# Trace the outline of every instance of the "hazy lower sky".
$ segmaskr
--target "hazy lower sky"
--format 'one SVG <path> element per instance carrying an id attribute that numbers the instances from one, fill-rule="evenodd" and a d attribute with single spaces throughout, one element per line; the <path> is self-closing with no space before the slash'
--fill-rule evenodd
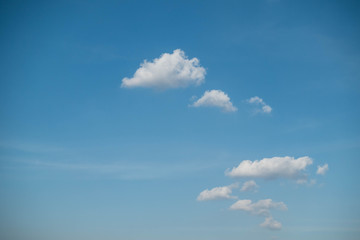
<path id="1" fill-rule="evenodd" d="M 360 234 L 359 172 L 360 166 L 360 5 L 358 1 L 294 1 L 272 0 L 240 1 L 73 1 L 4 1 L 0 9 L 0 99 L 0 238 L 6 240 L 220 240 L 250 239 L 255 240 L 356 240 Z"/>

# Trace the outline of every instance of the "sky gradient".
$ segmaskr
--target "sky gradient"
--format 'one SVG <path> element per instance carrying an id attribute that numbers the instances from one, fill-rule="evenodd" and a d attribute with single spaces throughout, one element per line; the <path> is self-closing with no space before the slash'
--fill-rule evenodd
<path id="1" fill-rule="evenodd" d="M 251 239 L 316 240 L 356 240 L 360 234 L 359 172 L 360 140 L 360 5 L 358 1 L 285 1 L 279 0 L 235 1 L 4 1 L 0 10 L 1 52 L 0 61 L 0 238 L 7 240 L 66 240 L 116 240 L 219 240 Z"/>

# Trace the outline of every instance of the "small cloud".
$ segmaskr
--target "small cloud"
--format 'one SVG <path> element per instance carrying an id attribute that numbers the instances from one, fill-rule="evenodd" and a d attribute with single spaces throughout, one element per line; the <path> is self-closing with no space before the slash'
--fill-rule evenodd
<path id="1" fill-rule="evenodd" d="M 238 184 L 232 184 L 232 185 L 220 187 L 216 187 L 210 190 L 207 189 L 201 192 L 197 198 L 198 201 L 219 200 L 217 199 L 235 199 L 238 197 L 232 196 L 231 197 L 232 192 L 232 189 L 238 187 Z"/>
<path id="2" fill-rule="evenodd" d="M 282 224 L 279 222 L 275 220 L 271 217 L 267 217 L 264 222 L 259 225 L 262 227 L 267 228 L 271 230 L 280 230 L 282 228 Z"/>
<path id="3" fill-rule="evenodd" d="M 255 190 L 259 187 L 258 186 L 254 180 L 249 180 L 251 181 L 246 181 L 242 186 L 241 191 L 257 191 Z"/>
<path id="4" fill-rule="evenodd" d="M 329 169 L 328 164 L 324 164 L 323 166 L 318 166 L 317 171 L 316 173 L 320 175 L 325 175 L 326 173 Z"/>
<path id="5" fill-rule="evenodd" d="M 196 101 L 191 105 L 189 106 L 198 107 L 216 107 L 220 108 L 224 111 L 227 112 L 233 112 L 237 111 L 237 108 L 233 106 L 232 102 L 231 102 L 229 97 L 227 94 L 220 90 L 207 90 L 203 95 L 201 98 Z"/>
<path id="6" fill-rule="evenodd" d="M 308 179 L 304 178 L 303 179 L 299 179 L 295 182 L 298 184 L 306 185 L 311 186 L 316 184 L 316 180 L 315 179 L 311 179 L 309 182 Z"/>
<path id="7" fill-rule="evenodd" d="M 278 178 L 299 179 L 303 179 L 307 176 L 303 172 L 307 166 L 312 164 L 312 159 L 306 156 L 295 159 L 294 157 L 285 156 L 287 157 L 281 157 L 265 158 L 261 160 L 257 160 L 253 161 L 247 160 L 242 161 L 237 167 L 233 167 L 230 171 L 229 169 L 224 173 L 228 176 L 233 177 L 250 177 L 255 178 L 274 179 Z"/>
<path id="8" fill-rule="evenodd" d="M 269 105 L 266 105 L 262 107 L 263 112 L 266 113 L 271 113 L 272 109 Z"/>
<path id="9" fill-rule="evenodd" d="M 250 200 L 246 199 L 244 200 L 239 200 L 232 205 L 230 207 L 231 210 L 239 210 L 244 211 L 250 213 L 254 215 L 269 217 L 270 215 L 270 209 L 287 210 L 287 206 L 282 202 L 275 202 L 270 199 L 259 200 L 258 202 L 253 202 Z"/>
<path id="10" fill-rule="evenodd" d="M 247 100 L 249 103 L 260 104 L 264 104 L 264 103 L 263 99 L 262 99 L 257 96 L 253 97 Z"/>
<path id="11" fill-rule="evenodd" d="M 187 87 L 191 85 L 198 86 L 204 82 L 206 71 L 203 67 L 201 67 L 197 58 L 188 59 L 184 52 L 180 49 L 176 49 L 171 53 L 164 53 L 159 58 L 155 58 L 154 60 L 149 62 L 145 60 L 136 71 L 132 78 L 123 78 L 122 81 L 121 87 L 128 88 L 140 87 L 160 89 L 165 89 Z"/>
<path id="12" fill-rule="evenodd" d="M 246 101 L 251 104 L 260 105 L 261 107 L 261 109 L 257 109 L 257 112 L 270 113 L 271 113 L 272 109 L 272 108 L 263 101 L 263 99 L 257 96 L 253 97 L 252 97 Z"/>

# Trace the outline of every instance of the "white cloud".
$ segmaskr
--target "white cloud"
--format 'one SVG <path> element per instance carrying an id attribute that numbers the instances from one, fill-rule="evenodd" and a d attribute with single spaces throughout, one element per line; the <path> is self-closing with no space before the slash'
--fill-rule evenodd
<path id="1" fill-rule="evenodd" d="M 255 190 L 259 187 L 258 186 L 254 180 L 249 180 L 251 181 L 246 181 L 242 186 L 241 191 L 257 191 Z"/>
<path id="2" fill-rule="evenodd" d="M 238 187 L 238 184 L 232 184 L 232 185 L 220 187 L 216 187 L 210 190 L 207 189 L 201 192 L 197 198 L 198 201 L 217 200 L 220 199 L 234 199 L 238 197 L 232 196 L 231 197 L 232 191 L 232 189 Z"/>
<path id="3" fill-rule="evenodd" d="M 206 70 L 202 67 L 201 67 L 197 58 L 188 59 L 184 52 L 180 49 L 175 49 L 172 54 L 170 53 L 164 53 L 159 58 L 155 58 L 154 60 L 149 62 L 145 60 L 136 71 L 132 78 L 123 78 L 121 86 L 126 88 L 143 87 L 161 89 L 165 89 L 185 87 L 192 85 L 201 85 L 204 81 Z"/>
<path id="4" fill-rule="evenodd" d="M 258 112 L 269 113 L 271 113 L 272 109 L 272 108 L 263 101 L 263 99 L 257 96 L 253 97 L 252 97 L 246 101 L 251 104 L 261 105 L 261 109 L 257 109 Z"/>
<path id="5" fill-rule="evenodd" d="M 201 98 L 194 102 L 191 106 L 196 107 L 203 107 L 201 106 L 210 107 L 216 107 L 220 108 L 224 111 L 229 112 L 233 112 L 237 111 L 237 108 L 233 106 L 232 102 L 231 102 L 229 97 L 227 94 L 220 90 L 207 90 L 209 91 L 205 91 L 205 92 Z"/>
<path id="6" fill-rule="evenodd" d="M 287 210 L 287 206 L 282 202 L 275 202 L 270 199 L 259 200 L 258 202 L 253 202 L 250 200 L 247 199 L 243 200 L 239 200 L 231 206 L 230 207 L 231 210 L 239 210 L 247 212 L 254 215 L 261 216 L 265 216 L 265 221 L 259 226 L 273 230 L 280 230 L 282 226 L 281 223 L 273 219 L 270 213 L 270 209 L 283 210 L 283 211 Z"/>
<path id="7" fill-rule="evenodd" d="M 272 108 L 268 105 L 266 105 L 262 107 L 263 112 L 266 113 L 270 113 L 272 110 Z"/>
<path id="8" fill-rule="evenodd" d="M 271 217 L 267 217 L 264 222 L 259 225 L 262 227 L 267 228 L 271 230 L 280 230 L 282 228 L 282 224 L 279 222 L 275 220 Z"/>
<path id="9" fill-rule="evenodd" d="M 257 96 L 253 97 L 249 99 L 248 100 L 249 103 L 262 104 L 264 103 L 263 99 L 262 99 Z"/>
<path id="10" fill-rule="evenodd" d="M 259 200 L 258 202 L 253 202 L 250 200 L 247 199 L 243 200 L 239 200 L 232 205 L 230 207 L 231 210 L 239 210 L 243 211 L 256 215 L 268 217 L 270 216 L 270 212 L 269 211 L 270 209 L 287 210 L 287 206 L 282 202 L 275 202 L 270 199 Z"/>
<path id="11" fill-rule="evenodd" d="M 312 164 L 312 159 L 306 156 L 295 159 L 294 157 L 285 156 L 287 157 L 281 157 L 265 158 L 261 160 L 257 160 L 253 161 L 247 160 L 242 161 L 237 167 L 233 167 L 230 171 L 229 169 L 225 172 L 227 176 L 234 177 L 249 177 L 271 179 L 281 178 L 298 179 L 302 179 L 307 176 L 303 173 L 307 166 Z"/>
<path id="12" fill-rule="evenodd" d="M 317 171 L 316 173 L 320 175 L 325 175 L 325 174 L 329 169 L 328 164 L 324 164 L 323 166 L 318 166 Z"/>

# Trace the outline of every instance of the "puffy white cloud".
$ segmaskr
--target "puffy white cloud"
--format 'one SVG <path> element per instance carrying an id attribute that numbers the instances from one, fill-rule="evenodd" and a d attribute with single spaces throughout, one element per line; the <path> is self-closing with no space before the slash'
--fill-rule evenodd
<path id="1" fill-rule="evenodd" d="M 204 81 L 206 70 L 202 67 L 201 67 L 197 58 L 188 59 L 184 52 L 180 49 L 176 49 L 171 53 L 164 53 L 159 58 L 155 58 L 154 60 L 149 62 L 145 60 L 136 71 L 132 78 L 123 78 L 121 86 L 127 88 L 142 87 L 164 89 L 186 87 L 190 85 L 201 85 Z"/>
<path id="2" fill-rule="evenodd" d="M 258 186 L 254 180 L 249 180 L 251 181 L 247 181 L 242 185 L 241 190 L 242 191 L 257 191 L 255 190 L 259 187 Z"/>
<path id="3" fill-rule="evenodd" d="M 275 220 L 271 217 L 267 217 L 264 222 L 259 225 L 262 227 L 267 228 L 271 230 L 280 230 L 282 228 L 282 224 L 279 222 Z"/>
<path id="4" fill-rule="evenodd" d="M 298 179 L 302 179 L 306 177 L 303 171 L 307 169 L 305 168 L 313 163 L 312 159 L 306 156 L 295 159 L 294 157 L 285 156 L 287 157 L 281 157 L 265 158 L 261 160 L 257 160 L 253 161 L 247 160 L 242 161 L 238 166 L 226 171 L 225 174 L 231 177 L 248 177 L 259 178 L 272 179 L 281 178 Z"/>
<path id="5" fill-rule="evenodd" d="M 237 108 L 233 106 L 232 102 L 231 102 L 229 97 L 227 94 L 220 90 L 207 90 L 209 91 L 205 91 L 205 92 L 201 98 L 194 102 L 191 106 L 196 107 L 203 107 L 201 106 L 210 107 L 216 107 L 220 108 L 224 111 L 229 112 L 233 112 L 237 111 Z"/>
<path id="6" fill-rule="evenodd" d="M 259 200 L 258 202 L 253 202 L 250 200 L 247 199 L 243 200 L 239 200 L 232 205 L 230 207 L 231 210 L 239 210 L 243 211 L 256 215 L 269 217 L 270 215 L 270 209 L 287 210 L 287 206 L 282 202 L 275 202 L 270 199 Z"/>
<path id="7" fill-rule="evenodd" d="M 234 199 L 238 197 L 232 196 L 231 197 L 232 191 L 232 189 L 238 187 L 238 184 L 232 184 L 232 185 L 220 187 L 216 187 L 210 190 L 207 189 L 201 192 L 197 198 L 198 201 L 217 200 L 220 199 Z"/>
<path id="8" fill-rule="evenodd" d="M 324 164 L 323 166 L 319 166 L 317 167 L 317 171 L 316 173 L 320 175 L 325 175 L 325 174 L 329 169 L 328 164 Z"/>
<path id="9" fill-rule="evenodd" d="M 272 109 L 272 108 L 263 101 L 263 99 L 257 96 L 253 97 L 252 97 L 246 101 L 251 104 L 261 105 L 261 109 L 257 109 L 258 112 L 269 113 L 271 113 Z"/>

